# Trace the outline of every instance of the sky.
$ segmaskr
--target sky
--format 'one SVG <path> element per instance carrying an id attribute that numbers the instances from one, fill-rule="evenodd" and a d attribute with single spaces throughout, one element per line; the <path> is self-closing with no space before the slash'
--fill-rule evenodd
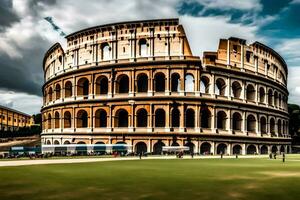
<path id="1" fill-rule="evenodd" d="M 202 51 L 217 51 L 219 39 L 233 36 L 246 39 L 249 44 L 256 41 L 266 44 L 281 54 L 288 64 L 289 73 L 288 77 L 289 103 L 300 104 L 300 0 L 75 0 L 0 0 L 0 104 L 31 114 L 39 113 L 42 103 L 42 87 L 44 80 L 42 66 L 43 55 L 54 43 L 59 42 L 65 47 L 66 42 L 61 32 L 68 34 L 88 27 L 121 21 L 167 18 L 179 18 L 180 22 L 184 27 L 194 55 L 202 57 Z M 53 25 L 43 18 L 51 17 L 54 24 L 62 30 L 55 31 Z"/>

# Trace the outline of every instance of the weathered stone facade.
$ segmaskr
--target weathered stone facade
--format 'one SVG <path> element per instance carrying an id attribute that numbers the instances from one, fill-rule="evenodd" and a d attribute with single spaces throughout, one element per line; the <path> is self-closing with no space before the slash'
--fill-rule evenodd
<path id="1" fill-rule="evenodd" d="M 272 49 L 258 42 L 248 45 L 245 40 L 235 38 L 221 39 L 217 52 L 205 52 L 202 61 L 199 57 L 193 56 L 183 28 L 176 19 L 167 19 L 119 23 L 89 28 L 67 36 L 67 48 L 66 52 L 58 43 L 49 49 L 44 58 L 45 83 L 43 87 L 44 94 L 42 143 L 47 145 L 60 144 L 114 144 L 122 142 L 133 146 L 133 151 L 145 151 L 153 153 L 161 153 L 162 146 L 190 146 L 195 153 L 207 153 L 218 154 L 222 152 L 230 154 L 263 154 L 271 152 L 290 152 L 290 136 L 288 132 L 287 92 L 287 67 L 285 61 Z"/>

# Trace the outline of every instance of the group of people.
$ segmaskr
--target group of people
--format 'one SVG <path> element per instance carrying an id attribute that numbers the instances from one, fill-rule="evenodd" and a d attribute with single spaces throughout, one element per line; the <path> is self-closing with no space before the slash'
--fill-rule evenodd
<path id="1" fill-rule="evenodd" d="M 277 157 L 276 151 L 275 153 L 270 153 L 269 156 L 270 159 L 276 159 Z M 282 153 L 282 161 L 285 162 L 285 153 Z"/>

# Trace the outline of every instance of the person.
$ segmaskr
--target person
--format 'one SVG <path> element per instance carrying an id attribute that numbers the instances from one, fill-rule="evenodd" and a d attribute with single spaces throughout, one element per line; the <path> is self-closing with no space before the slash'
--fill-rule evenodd
<path id="1" fill-rule="evenodd" d="M 285 161 L 285 153 L 283 151 L 282 157 L 284 163 Z"/>
<path id="2" fill-rule="evenodd" d="M 276 159 L 276 151 L 274 154 L 274 159 Z"/>
<path id="3" fill-rule="evenodd" d="M 221 160 L 223 157 L 223 152 L 221 150 Z"/>
<path id="4" fill-rule="evenodd" d="M 139 159 L 143 158 L 142 157 L 142 152 L 140 152 L 139 155 Z"/>
<path id="5" fill-rule="evenodd" d="M 269 159 L 272 159 L 272 153 L 269 154 Z"/>
<path id="6" fill-rule="evenodd" d="M 191 157 L 193 160 L 194 155 L 193 151 L 192 153 L 191 151 Z"/>
<path id="7" fill-rule="evenodd" d="M 238 154 L 236 154 L 236 160 L 238 158 Z"/>

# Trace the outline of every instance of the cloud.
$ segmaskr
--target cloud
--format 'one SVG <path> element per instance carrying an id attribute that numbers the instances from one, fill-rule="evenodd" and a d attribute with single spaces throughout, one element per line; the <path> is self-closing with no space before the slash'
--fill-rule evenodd
<path id="1" fill-rule="evenodd" d="M 259 0 L 195 0 L 200 4 L 201 4 L 205 6 L 205 8 L 210 9 L 230 10 L 232 9 L 243 10 L 260 10 L 262 9 L 262 5 L 261 5 Z"/>

